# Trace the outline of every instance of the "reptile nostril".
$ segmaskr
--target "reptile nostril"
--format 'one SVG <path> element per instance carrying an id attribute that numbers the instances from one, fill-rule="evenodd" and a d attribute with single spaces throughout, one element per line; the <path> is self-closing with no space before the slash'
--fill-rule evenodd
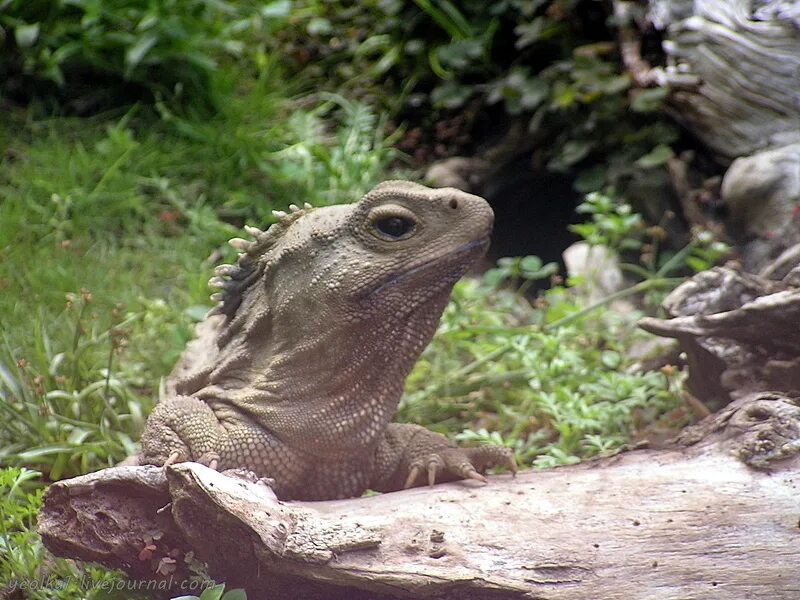
<path id="1" fill-rule="evenodd" d="M 449 205 L 451 209 L 457 209 L 459 205 L 459 203 L 457 199 L 454 198 L 450 200 Z"/>

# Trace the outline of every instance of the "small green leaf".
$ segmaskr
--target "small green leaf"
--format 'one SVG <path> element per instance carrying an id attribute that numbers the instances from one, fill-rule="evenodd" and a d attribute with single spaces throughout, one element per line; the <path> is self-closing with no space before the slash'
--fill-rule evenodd
<path id="1" fill-rule="evenodd" d="M 519 50 L 529 46 L 539 40 L 547 20 L 545 17 L 536 17 L 531 22 L 522 24 L 515 27 L 514 32 L 518 37 L 515 43 L 515 47 Z"/>
<path id="2" fill-rule="evenodd" d="M 143 36 L 131 47 L 126 50 L 125 55 L 125 74 L 128 78 L 147 54 L 157 42 L 157 36 L 154 34 L 148 34 Z"/>
<path id="3" fill-rule="evenodd" d="M 14 31 L 15 40 L 18 47 L 23 48 L 27 48 L 33 46 L 38 38 L 40 31 L 40 27 L 39 23 L 32 23 L 34 24 L 29 24 L 17 26 Z"/>
<path id="4" fill-rule="evenodd" d="M 333 29 L 331 22 L 327 19 L 319 17 L 315 17 L 310 20 L 307 26 L 307 32 L 311 35 L 328 35 Z"/>
<path id="5" fill-rule="evenodd" d="M 472 94 L 473 90 L 471 86 L 462 85 L 454 81 L 448 81 L 438 86 L 431 92 L 431 99 L 434 106 L 451 109 L 459 108 L 467 101 Z"/>
<path id="6" fill-rule="evenodd" d="M 237 589 L 232 589 L 228 591 L 222 596 L 222 600 L 247 600 L 246 591 L 240 588 L 235 588 Z"/>
<path id="7" fill-rule="evenodd" d="M 601 361 L 603 365 L 610 369 L 614 369 L 618 368 L 622 361 L 622 359 L 619 353 L 614 351 L 607 350 L 602 352 L 601 357 Z"/>
<path id="8" fill-rule="evenodd" d="M 590 152 L 594 148 L 595 142 L 591 140 L 570 140 L 565 143 L 556 157 L 551 162 L 552 167 L 558 169 L 565 169 L 583 160 Z"/>
<path id="9" fill-rule="evenodd" d="M 290 13 L 292 5 L 291 0 L 277 0 L 267 4 L 261 8 L 261 16 L 265 18 L 280 18 L 287 17 Z"/>
<path id="10" fill-rule="evenodd" d="M 520 265 L 523 270 L 530 271 L 537 271 L 542 268 L 543 263 L 541 259 L 537 256 L 533 255 L 522 257 Z"/>
<path id="11" fill-rule="evenodd" d="M 674 157 L 674 152 L 671 147 L 664 144 L 659 144 L 651 151 L 638 159 L 635 163 L 635 165 L 641 168 L 653 168 L 664 164 L 670 158 Z"/>
<path id="12" fill-rule="evenodd" d="M 660 109 L 669 92 L 667 88 L 660 87 L 658 88 L 644 89 L 637 92 L 631 104 L 631 110 L 642 113 L 653 112 Z"/>
<path id="13" fill-rule="evenodd" d="M 506 279 L 506 272 L 502 269 L 498 268 L 490 269 L 484 273 L 483 278 L 484 283 L 489 286 L 494 287 L 498 285 Z"/>
<path id="14" fill-rule="evenodd" d="M 452 69 L 459 71 L 463 70 L 482 56 L 483 50 L 483 42 L 479 39 L 467 39 L 454 42 L 441 46 L 436 49 L 436 54 L 441 64 Z"/>
<path id="15" fill-rule="evenodd" d="M 66 444 L 51 444 L 49 445 L 41 446 L 17 453 L 17 458 L 23 461 L 32 461 L 56 454 L 68 452 L 74 449 L 74 446 Z"/>
<path id="16" fill-rule="evenodd" d="M 213 587 L 205 589 L 200 596 L 200 600 L 220 600 L 223 594 L 225 586 L 224 584 L 220 584 Z"/>

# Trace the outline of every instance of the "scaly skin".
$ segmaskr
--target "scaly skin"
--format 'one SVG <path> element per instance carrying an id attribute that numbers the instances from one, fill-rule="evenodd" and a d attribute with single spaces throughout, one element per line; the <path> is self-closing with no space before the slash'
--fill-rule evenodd
<path id="1" fill-rule="evenodd" d="M 244 251 L 236 265 L 221 265 L 211 283 L 222 288 L 221 303 L 200 329 L 201 337 L 193 343 L 203 356 L 197 365 L 184 365 L 173 395 L 156 406 L 146 423 L 139 462 L 158 465 L 194 460 L 222 469 L 244 468 L 274 480 L 274 490 L 280 499 L 330 499 L 357 496 L 365 490 L 392 491 L 415 485 L 464 478 L 482 479 L 484 469 L 502 464 L 515 469 L 510 450 L 495 445 L 461 450 L 443 436 L 414 425 L 390 423 L 403 389 L 405 378 L 434 333 L 453 285 L 487 249 L 494 213 L 483 199 L 451 188 L 432 189 L 402 180 L 380 183 L 358 203 L 314 209 L 294 207 L 266 232 L 250 229 L 256 241 L 232 240 L 232 244 Z"/>

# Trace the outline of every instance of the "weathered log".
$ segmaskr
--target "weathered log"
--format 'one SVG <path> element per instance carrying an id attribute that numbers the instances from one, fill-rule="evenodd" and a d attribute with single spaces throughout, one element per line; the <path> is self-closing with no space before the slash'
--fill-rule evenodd
<path id="1" fill-rule="evenodd" d="M 248 590 L 249 598 L 492 598 L 669 600 L 688 598 L 796 600 L 800 595 L 800 494 L 800 398 L 764 393 L 740 399 L 682 434 L 673 450 L 640 449 L 570 467 L 491 478 L 485 487 L 462 482 L 350 500 L 311 503 L 278 502 L 266 485 L 234 478 L 190 462 L 169 467 L 117 467 L 51 485 L 39 520 L 43 541 L 53 552 L 126 570 L 132 578 L 175 581 L 188 576 L 192 561 L 206 561 L 211 575 Z"/>
<path id="2" fill-rule="evenodd" d="M 613 0 L 622 60 L 637 87 L 663 87 L 669 91 L 664 110 L 702 142 L 719 164 L 730 167 L 723 178 L 719 195 L 727 210 L 728 239 L 737 243 L 746 268 L 757 270 L 792 244 L 800 243 L 800 213 L 796 210 L 800 189 L 800 3 L 790 0 L 647 0 L 647 11 L 631 0 Z M 699 206 L 698 199 L 709 195 L 703 190 L 683 189 L 680 160 L 675 157 L 668 166 L 685 218 L 692 224 L 716 231 L 717 227 L 705 214 L 708 206 Z M 664 66 L 653 66 L 641 55 L 642 39 L 648 35 L 652 42 L 654 29 L 659 33 L 661 54 L 657 61 Z"/>
<path id="3" fill-rule="evenodd" d="M 800 288 L 797 280 L 800 275 L 800 245 L 788 250 L 758 275 L 744 272 L 738 264 L 732 264 L 702 272 L 681 285 L 668 295 L 663 305 L 671 319 L 643 318 L 639 325 L 649 332 L 678 339 L 689 364 L 689 385 L 691 392 L 713 406 L 725 405 L 732 397 L 762 390 L 778 390 L 788 394 L 800 393 Z"/>
<path id="4" fill-rule="evenodd" d="M 649 0 L 649 22 L 666 34 L 662 46 L 667 58 L 667 67 L 654 70 L 649 79 L 671 87 L 670 103 L 673 115 L 723 159 L 729 160 L 764 150 L 800 141 L 800 12 L 795 1 L 775 0 L 754 3 L 749 0 Z"/>

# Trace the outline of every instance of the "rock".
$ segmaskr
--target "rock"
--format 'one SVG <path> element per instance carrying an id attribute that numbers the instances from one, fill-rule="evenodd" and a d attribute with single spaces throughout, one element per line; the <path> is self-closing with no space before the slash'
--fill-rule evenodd
<path id="1" fill-rule="evenodd" d="M 722 184 L 722 196 L 731 211 L 731 221 L 746 237 L 771 237 L 782 234 L 785 228 L 797 228 L 798 224 L 794 219 L 800 197 L 800 144 L 789 145 L 736 159 L 725 174 Z"/>
<path id="2" fill-rule="evenodd" d="M 589 304 L 593 304 L 624 288 L 625 286 L 623 274 L 619 264 L 619 258 L 615 252 L 604 246 L 593 246 L 585 242 L 576 242 L 567 248 L 563 253 L 563 258 L 569 277 L 578 277 L 582 280 L 573 289 Z"/>
<path id="3" fill-rule="evenodd" d="M 489 168 L 488 162 L 478 157 L 452 157 L 432 164 L 425 173 L 425 179 L 432 187 L 452 187 L 473 193 L 478 193 Z"/>
<path id="4" fill-rule="evenodd" d="M 745 245 L 742 249 L 742 256 L 745 267 L 750 270 L 759 270 L 767 262 L 792 245 L 800 242 L 800 160 L 800 144 L 793 144 L 736 159 L 730 166 L 723 179 L 721 193 L 730 211 L 730 223 L 735 233 Z"/>

